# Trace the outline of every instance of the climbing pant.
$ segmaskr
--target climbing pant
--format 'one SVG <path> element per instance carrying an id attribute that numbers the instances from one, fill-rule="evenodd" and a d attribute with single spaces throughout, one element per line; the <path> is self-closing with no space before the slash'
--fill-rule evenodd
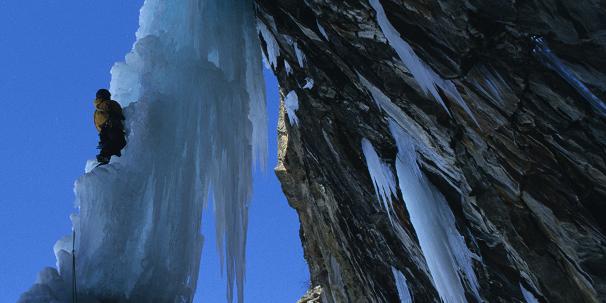
<path id="1" fill-rule="evenodd" d="M 121 151 L 126 145 L 125 133 L 121 127 L 114 127 L 104 126 L 99 134 L 99 144 L 97 148 L 101 150 L 98 156 L 109 161 L 110 157 L 115 155 L 119 157 L 121 156 Z"/>

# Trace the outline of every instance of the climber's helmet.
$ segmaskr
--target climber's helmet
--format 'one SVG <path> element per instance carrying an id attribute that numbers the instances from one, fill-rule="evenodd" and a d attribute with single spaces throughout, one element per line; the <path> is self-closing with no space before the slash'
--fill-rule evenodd
<path id="1" fill-rule="evenodd" d="M 96 94 L 96 98 L 104 100 L 110 100 L 111 98 L 111 93 L 106 89 L 99 89 Z"/>

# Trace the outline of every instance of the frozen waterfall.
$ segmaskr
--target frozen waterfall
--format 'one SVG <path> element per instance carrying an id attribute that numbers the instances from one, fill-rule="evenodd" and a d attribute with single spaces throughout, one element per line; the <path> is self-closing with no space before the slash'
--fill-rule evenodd
<path id="1" fill-rule="evenodd" d="M 227 302 L 231 302 L 237 289 L 238 302 L 243 302 L 246 240 L 249 204 L 252 188 L 252 169 L 255 161 L 264 167 L 267 150 L 265 98 L 260 49 L 257 36 L 252 2 L 236 0 L 146 0 L 141 11 L 136 43 L 124 62 L 117 63 L 112 70 L 111 92 L 124 107 L 127 118 L 128 145 L 122 158 L 113 158 L 111 164 L 93 169 L 77 180 L 75 185 L 76 205 L 81 212 L 72 218 L 77 235 L 76 248 L 79 302 L 97 302 L 103 300 L 142 302 L 192 302 L 196 288 L 203 238 L 200 232 L 202 213 L 211 194 L 216 218 L 217 245 L 227 274 Z M 59 241 L 55 248 L 59 270 L 45 269 L 39 276 L 38 282 L 19 302 L 71 302 L 71 237 Z"/>

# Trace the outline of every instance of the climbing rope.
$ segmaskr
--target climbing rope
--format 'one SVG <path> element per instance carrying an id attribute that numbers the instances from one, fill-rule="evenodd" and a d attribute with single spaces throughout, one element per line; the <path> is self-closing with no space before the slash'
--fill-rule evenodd
<path id="1" fill-rule="evenodd" d="M 75 248 L 76 234 L 75 229 L 73 229 L 72 238 L 72 290 L 72 303 L 77 303 L 77 293 L 76 274 L 76 265 Z"/>

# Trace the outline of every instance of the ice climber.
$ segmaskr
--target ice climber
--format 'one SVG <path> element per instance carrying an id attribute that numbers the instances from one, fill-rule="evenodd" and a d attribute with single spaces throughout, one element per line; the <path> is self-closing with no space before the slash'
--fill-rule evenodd
<path id="1" fill-rule="evenodd" d="M 111 93 L 106 89 L 101 89 L 97 91 L 94 103 L 95 108 L 94 119 L 95 126 L 99 134 L 100 141 L 97 148 L 101 151 L 96 157 L 100 165 L 108 164 L 112 155 L 120 157 L 122 149 L 126 146 L 126 142 L 124 128 L 124 119 L 122 109 L 118 102 L 111 100 Z"/>

